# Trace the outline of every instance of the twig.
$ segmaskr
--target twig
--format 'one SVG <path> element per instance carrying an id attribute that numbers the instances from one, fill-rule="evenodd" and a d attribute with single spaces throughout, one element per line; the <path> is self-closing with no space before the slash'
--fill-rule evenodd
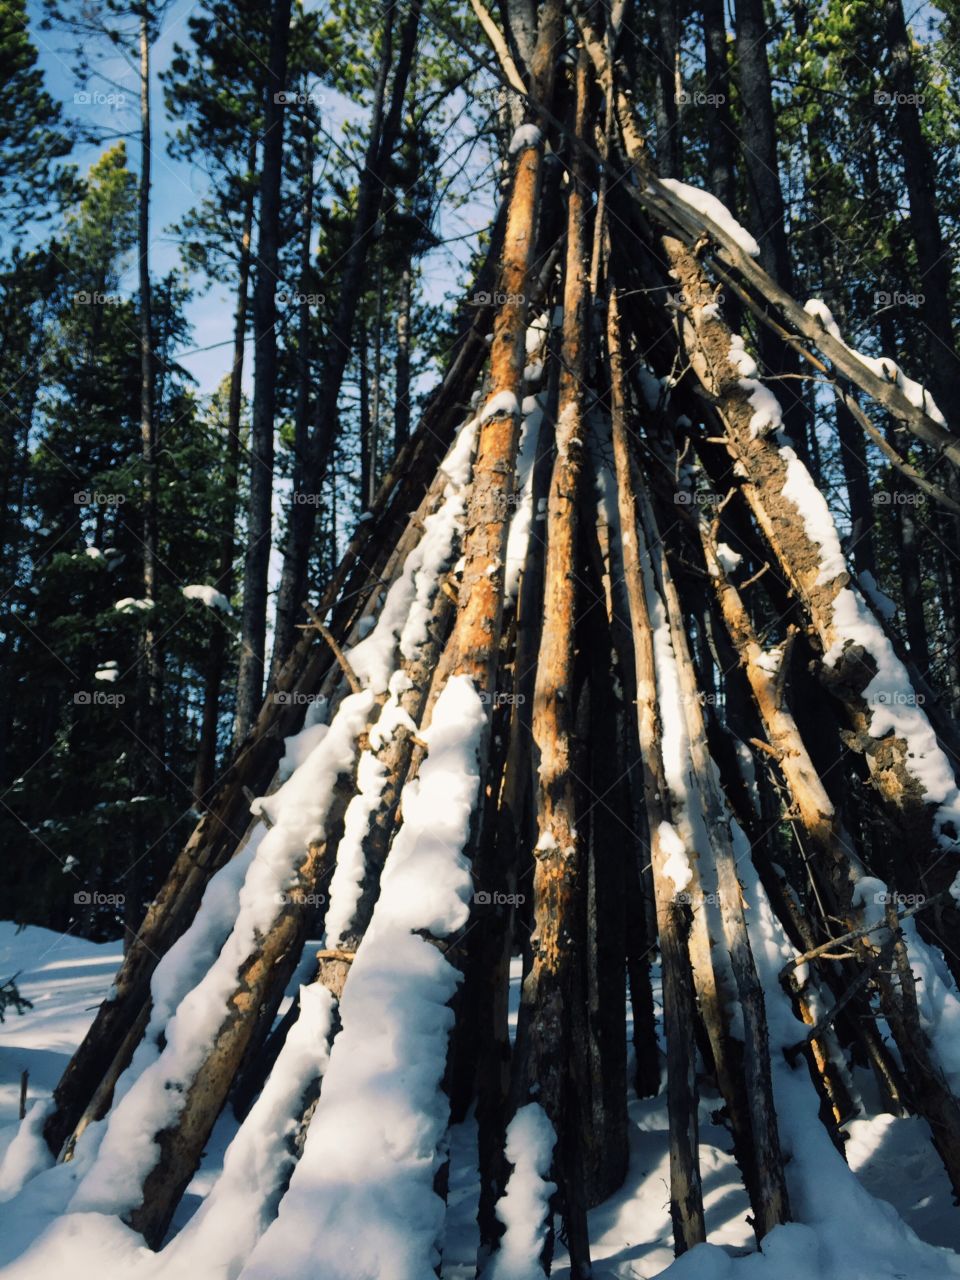
<path id="1" fill-rule="evenodd" d="M 768 571 L 770 566 L 768 562 L 764 562 L 763 566 L 753 575 L 740 585 L 738 589 L 741 593 L 757 581 Z"/>
<path id="2" fill-rule="evenodd" d="M 851 930 L 789 961 L 780 972 L 781 980 L 785 979 L 793 969 L 813 959 L 822 957 L 833 948 L 843 943 L 888 927 L 886 920 L 882 920 L 868 927 Z M 946 895 L 942 891 L 909 908 L 897 917 L 899 923 L 910 918 L 919 912 L 939 902 Z"/>
<path id="3" fill-rule="evenodd" d="M 317 612 L 309 602 L 305 602 L 303 606 L 311 620 L 312 626 L 321 634 L 328 644 L 342 670 L 353 694 L 362 693 L 362 686 L 360 681 L 333 635 L 321 619 Z"/>
<path id="4" fill-rule="evenodd" d="M 847 988 L 829 1011 L 822 1016 L 805 1034 L 801 1040 L 792 1045 L 784 1047 L 783 1053 L 792 1065 L 797 1055 L 828 1028 L 842 1011 L 866 986 L 888 956 L 894 945 L 897 935 L 893 935 L 884 944 L 878 953 Z"/>

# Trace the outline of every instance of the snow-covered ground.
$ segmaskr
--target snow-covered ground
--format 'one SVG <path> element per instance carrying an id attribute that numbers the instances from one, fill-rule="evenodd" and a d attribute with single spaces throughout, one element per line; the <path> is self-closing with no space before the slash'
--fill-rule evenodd
<path id="1" fill-rule="evenodd" d="M 853 1204 L 862 1211 L 846 1233 L 816 1205 L 810 1187 L 802 1187 L 802 1158 L 790 1173 L 797 1217 L 816 1224 L 814 1228 L 792 1223 L 769 1236 L 765 1256 L 757 1256 L 748 1219 L 749 1205 L 729 1149 L 727 1133 L 710 1119 L 718 1103 L 705 1087 L 701 1107 L 701 1161 L 710 1244 L 674 1263 L 668 1210 L 669 1152 L 664 1098 L 630 1101 L 630 1173 L 624 1188 L 589 1215 L 597 1280 L 649 1278 L 667 1273 L 674 1280 L 875 1280 L 879 1277 L 932 1280 L 960 1275 L 960 1212 L 952 1206 L 949 1187 L 923 1121 L 871 1113 L 869 1081 L 859 1077 L 867 1112 L 848 1125 L 847 1156 L 859 1186 L 838 1166 L 823 1169 L 823 1191 L 835 1185 L 838 1205 Z M 74 1186 L 65 1166 L 33 1179 L 21 1193 L 0 1206 L 0 1274 L 20 1280 L 157 1280 L 234 1280 L 244 1262 L 240 1258 L 224 1269 L 216 1249 L 186 1247 L 190 1241 L 211 1243 L 211 1233 L 183 1231 L 217 1182 L 236 1124 L 225 1115 L 213 1134 L 203 1162 L 178 1211 L 166 1249 L 153 1255 L 114 1217 L 96 1213 L 62 1214 Z M 97 944 L 35 928 L 21 930 L 0 922 L 0 977 L 19 971 L 19 989 L 35 1006 L 21 1017 L 11 1014 L 0 1029 L 0 1159 L 16 1132 L 21 1071 L 29 1071 L 29 1104 L 46 1099 L 109 985 L 120 956 L 119 943 Z M 443 1245 L 445 1278 L 463 1280 L 475 1275 L 476 1135 L 470 1120 L 451 1133 L 450 1187 Z M 340 1280 L 333 1272 L 310 1270 L 311 1280 Z M 566 1278 L 569 1270 L 561 1252 L 553 1273 Z M 514 962 L 513 993 L 516 1001 L 520 974 Z M 864 1243 L 864 1226 L 870 1229 L 869 1249 Z"/>

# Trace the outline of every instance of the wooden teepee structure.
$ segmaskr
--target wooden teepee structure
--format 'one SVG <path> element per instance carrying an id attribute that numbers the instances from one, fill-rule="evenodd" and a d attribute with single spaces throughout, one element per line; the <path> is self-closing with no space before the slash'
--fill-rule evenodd
<path id="1" fill-rule="evenodd" d="M 698 1075 L 715 1079 L 760 1239 L 791 1216 L 779 1077 L 808 1080 L 834 1143 L 853 1106 L 848 1058 L 871 1065 L 889 1110 L 920 1113 L 960 1196 L 960 1116 L 930 1008 L 957 981 L 955 876 L 960 798 L 951 764 L 953 736 L 875 603 L 846 567 L 831 514 L 779 420 L 790 383 L 766 384 L 724 317 L 724 298 L 789 344 L 875 435 L 855 396 L 868 396 L 955 466 L 960 442 L 933 403 L 891 364 L 867 363 L 844 344 L 825 308 L 797 305 L 755 262 L 748 235 L 709 196 L 657 177 L 634 123 L 616 13 L 541 0 L 536 27 L 495 21 L 474 4 L 524 117 L 513 138 L 505 200 L 444 381 L 391 471 L 220 789 L 159 894 L 42 1121 L 54 1156 L 85 1162 L 74 1206 L 114 1211 L 158 1248 L 224 1105 L 244 1116 L 237 1151 L 258 1162 L 257 1233 L 312 1214 L 337 1242 L 336 1214 L 371 1237 L 312 1258 L 319 1278 L 387 1273 L 422 1278 L 439 1266 L 447 1123 L 475 1107 L 479 1130 L 479 1216 L 484 1257 L 505 1252 L 498 1202 L 528 1160 L 559 1218 L 544 1209 L 538 1246 L 548 1273 L 559 1220 L 576 1275 L 590 1274 L 587 1210 L 620 1185 L 627 1165 L 627 998 L 634 1018 L 635 1088 L 642 1096 L 662 1087 L 653 1007 L 661 1001 L 671 1142 L 670 1210 L 678 1253 L 706 1239 L 697 1143 Z M 508 967 L 521 939 L 525 971 L 516 1042 L 507 1033 Z M 277 1021 L 283 993 L 305 962 L 312 969 L 291 1012 Z M 341 1123 L 362 1115 L 381 1137 L 367 1142 Z M 268 1269 L 243 1273 L 285 1275 L 291 1241 Z M 403 1215 L 403 1249 L 389 1224 Z M 913 477 L 950 506 L 929 478 Z"/>

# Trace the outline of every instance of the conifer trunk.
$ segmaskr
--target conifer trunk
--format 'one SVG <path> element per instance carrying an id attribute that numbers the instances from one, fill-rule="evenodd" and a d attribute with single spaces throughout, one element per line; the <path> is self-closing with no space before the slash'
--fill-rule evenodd
<path id="1" fill-rule="evenodd" d="M 272 0 L 270 42 L 266 80 L 265 123 L 259 198 L 259 228 L 253 310 L 254 332 L 254 388 L 250 443 L 250 471 L 247 540 L 244 564 L 244 586 L 241 622 L 241 646 L 234 735 L 235 745 L 243 741 L 257 717 L 263 696 L 268 594 L 268 572 L 272 538 L 272 504 L 277 363 L 276 302 L 279 257 L 285 85 L 292 0 Z"/>
<path id="2" fill-rule="evenodd" d="M 234 563 L 236 555 L 236 522 L 241 446 L 242 375 L 244 362 L 248 311 L 254 200 L 253 178 L 256 160 L 256 146 L 254 142 L 248 155 L 248 172 L 250 183 L 245 200 L 240 245 L 234 328 L 234 340 L 225 432 L 225 456 L 223 480 L 224 508 L 217 575 L 214 586 L 229 600 L 232 596 L 234 587 Z M 223 680 L 227 662 L 229 634 L 224 624 L 217 618 L 212 632 L 205 684 L 201 728 L 194 773 L 193 790 L 196 805 L 204 807 L 213 786 L 217 755 L 219 719 Z"/>

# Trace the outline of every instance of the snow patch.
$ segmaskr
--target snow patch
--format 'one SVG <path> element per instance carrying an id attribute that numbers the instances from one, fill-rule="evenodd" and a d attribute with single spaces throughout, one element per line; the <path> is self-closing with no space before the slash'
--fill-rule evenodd
<path id="1" fill-rule="evenodd" d="M 709 192 L 674 179 L 660 179 L 661 185 L 691 207 L 711 220 L 720 230 L 737 243 L 740 248 L 748 255 L 755 258 L 760 255 L 760 247 L 751 234 L 733 216 L 723 203 Z"/>
<path id="2" fill-rule="evenodd" d="M 537 1280 L 543 1273 L 538 1260 L 543 1248 L 550 1211 L 550 1200 L 556 1190 L 556 1184 L 548 1180 L 556 1138 L 552 1124 L 541 1106 L 535 1102 L 517 1110 L 507 1129 L 505 1151 L 507 1161 L 513 1166 L 504 1194 L 497 1204 L 496 1213 L 505 1230 L 498 1249 L 483 1273 L 483 1280 Z"/>
<path id="3" fill-rule="evenodd" d="M 512 156 L 525 149 L 537 147 L 541 144 L 542 136 L 540 129 L 532 124 L 525 124 L 518 127 L 514 132 L 510 140 L 507 153 Z"/>
<path id="4" fill-rule="evenodd" d="M 186 599 L 197 600 L 204 604 L 207 608 L 217 609 L 227 614 L 233 614 L 232 604 L 225 595 L 212 586 L 201 584 L 191 584 L 181 588 L 181 593 Z"/>

